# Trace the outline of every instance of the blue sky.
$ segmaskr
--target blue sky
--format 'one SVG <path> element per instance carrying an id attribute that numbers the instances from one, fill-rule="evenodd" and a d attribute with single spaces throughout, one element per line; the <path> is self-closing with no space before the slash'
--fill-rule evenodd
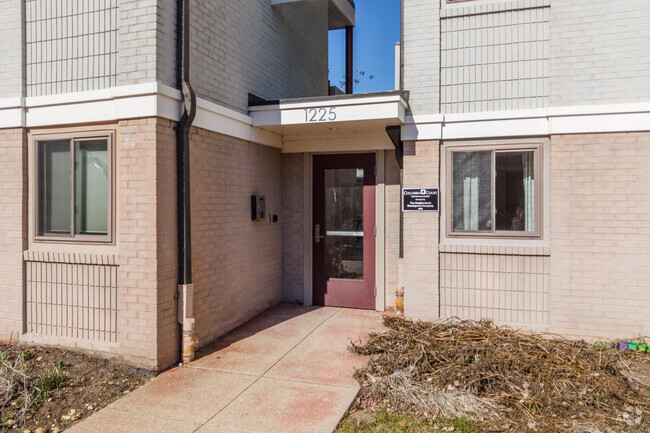
<path id="1" fill-rule="evenodd" d="M 358 76 L 360 82 L 354 86 L 354 93 L 363 93 L 390 90 L 394 90 L 394 46 L 400 37 L 400 0 L 355 0 L 356 10 L 356 26 L 354 30 L 354 67 L 355 71 L 365 72 L 365 76 Z M 340 83 L 344 80 L 345 70 L 345 30 L 335 30 L 329 32 L 329 74 L 330 84 L 338 86 L 344 90 Z M 372 79 L 368 79 L 370 75 L 374 75 Z"/>

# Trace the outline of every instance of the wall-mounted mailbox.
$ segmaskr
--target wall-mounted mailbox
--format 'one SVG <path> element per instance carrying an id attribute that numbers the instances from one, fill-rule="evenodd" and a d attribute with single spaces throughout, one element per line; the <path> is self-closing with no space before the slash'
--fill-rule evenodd
<path id="1" fill-rule="evenodd" d="M 257 194 L 251 195 L 251 218 L 253 221 L 257 220 L 261 220 L 266 218 L 265 207 L 265 197 Z"/>

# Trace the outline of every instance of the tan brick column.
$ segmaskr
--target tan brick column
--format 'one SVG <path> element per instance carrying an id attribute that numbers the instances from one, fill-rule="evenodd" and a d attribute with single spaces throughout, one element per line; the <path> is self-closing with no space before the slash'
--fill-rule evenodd
<path id="1" fill-rule="evenodd" d="M 24 319 L 23 315 L 24 309 L 24 279 L 23 252 L 26 248 L 27 224 L 27 203 L 26 136 L 23 128 L 0 130 L 0 340 L 10 340 L 15 341 L 23 333 Z"/>
<path id="2" fill-rule="evenodd" d="M 404 217 L 404 231 L 403 235 L 404 249 L 404 264 L 402 270 L 402 278 L 404 285 L 405 316 L 410 319 L 434 319 L 439 317 L 439 290 L 438 286 L 439 264 L 439 212 L 405 212 Z M 404 169 L 403 184 L 404 188 L 439 187 L 439 141 L 434 141 L 404 142 Z"/>

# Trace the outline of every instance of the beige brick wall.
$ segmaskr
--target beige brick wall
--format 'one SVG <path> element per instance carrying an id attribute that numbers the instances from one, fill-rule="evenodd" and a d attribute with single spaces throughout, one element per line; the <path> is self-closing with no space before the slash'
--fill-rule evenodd
<path id="1" fill-rule="evenodd" d="M 550 286 L 550 249 L 541 247 L 507 246 L 497 240 L 491 245 L 441 245 L 440 270 L 441 316 L 477 320 L 486 319 L 515 326 L 543 328 L 548 325 L 548 301 Z"/>
<path id="2" fill-rule="evenodd" d="M 552 271 L 551 326 L 553 331 L 569 334 L 599 337 L 650 335 L 650 322 L 647 317 L 650 297 L 650 133 L 627 133 L 622 134 L 565 135 L 551 137 L 551 267 Z"/>
<path id="3" fill-rule="evenodd" d="M 169 137 L 173 134 L 171 122 L 153 118 L 124 121 L 119 122 L 119 141 L 117 150 L 119 219 L 117 231 L 120 255 L 118 303 L 118 336 L 119 348 L 112 351 L 123 356 L 131 363 L 139 366 L 161 370 L 177 359 L 173 356 L 178 353 L 178 331 L 172 324 L 172 315 L 175 323 L 176 309 L 174 295 L 176 291 L 175 228 L 175 141 Z"/>
<path id="4" fill-rule="evenodd" d="M 439 270 L 439 256 L 438 252 L 439 234 L 439 212 L 404 212 L 404 272 L 403 277 L 404 287 L 405 317 L 412 319 L 435 319 L 439 317 L 439 292 L 438 288 Z M 434 141 L 404 142 L 404 188 L 439 187 L 439 141 Z"/>
<path id="5" fill-rule="evenodd" d="M 157 166 L 156 179 L 156 187 L 157 193 L 156 210 L 158 217 L 157 226 L 157 279 L 158 283 L 157 314 L 158 369 L 164 368 L 177 361 L 180 356 L 180 326 L 177 320 L 177 301 L 175 295 L 177 291 L 178 273 L 177 255 L 178 251 L 177 240 L 176 159 L 176 134 L 174 128 L 177 124 L 168 120 L 158 119 L 156 125 L 156 162 Z"/>
<path id="6" fill-rule="evenodd" d="M 200 344 L 204 345 L 259 313 L 280 302 L 282 294 L 282 222 L 251 221 L 250 195 L 256 193 L 266 196 L 266 210 L 269 215 L 275 214 L 282 218 L 282 158 L 279 150 L 199 129 L 193 129 L 191 138 L 192 188 L 192 239 L 193 281 L 195 286 L 194 311 Z"/>
<path id="7" fill-rule="evenodd" d="M 0 340 L 16 339 L 23 332 L 23 292 L 24 288 L 22 251 L 26 248 L 26 156 L 25 135 L 23 129 L 8 129 L 0 131 L 0 287 Z"/>
<path id="8" fill-rule="evenodd" d="M 282 298 L 284 302 L 303 303 L 303 282 L 305 253 L 303 244 L 304 234 L 304 226 L 303 222 L 304 210 L 303 190 L 304 182 L 304 154 L 282 154 L 282 249 L 283 253 L 282 270 Z"/>
<path id="9" fill-rule="evenodd" d="M 400 215 L 401 200 L 400 179 L 400 169 L 395 157 L 395 151 L 386 151 L 385 158 L 385 266 L 384 270 L 385 278 L 385 307 L 389 310 L 394 309 L 395 305 L 395 290 L 399 281 L 398 261 L 399 257 Z"/>

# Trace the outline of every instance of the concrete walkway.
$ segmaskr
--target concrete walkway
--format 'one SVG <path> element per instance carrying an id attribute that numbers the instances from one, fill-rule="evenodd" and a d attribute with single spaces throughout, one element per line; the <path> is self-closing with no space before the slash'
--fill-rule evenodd
<path id="1" fill-rule="evenodd" d="M 67 431 L 71 433 L 110 433 L 141 432 L 200 433 L 223 432 L 287 433 L 332 432 L 356 396 L 360 386 L 352 376 L 355 368 L 364 364 L 367 360 L 346 350 L 351 340 L 356 341 L 372 330 L 381 329 L 381 314 L 377 312 L 326 307 L 306 307 L 282 304 L 246 323 L 199 352 L 196 361 L 186 366 L 170 370 Z"/>

